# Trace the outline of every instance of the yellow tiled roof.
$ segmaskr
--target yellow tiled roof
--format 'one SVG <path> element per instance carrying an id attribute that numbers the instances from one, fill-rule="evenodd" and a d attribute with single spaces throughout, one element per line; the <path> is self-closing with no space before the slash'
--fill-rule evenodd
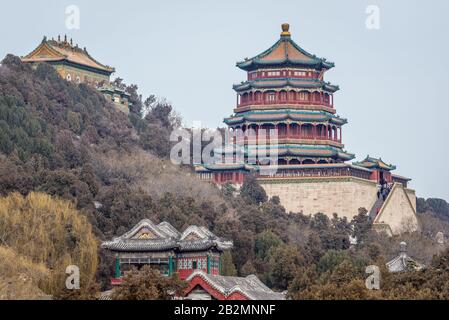
<path id="1" fill-rule="evenodd" d="M 47 62 L 67 60 L 68 61 L 77 64 L 112 73 L 115 69 L 100 63 L 90 56 L 86 50 L 73 45 L 65 40 L 63 41 L 48 40 L 44 39 L 40 45 L 28 55 L 22 58 L 22 61 L 27 62 Z"/>

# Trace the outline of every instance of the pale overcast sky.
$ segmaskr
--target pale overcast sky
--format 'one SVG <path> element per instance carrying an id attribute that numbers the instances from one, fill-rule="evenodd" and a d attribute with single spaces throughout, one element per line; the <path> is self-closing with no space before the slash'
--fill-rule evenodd
<path id="1" fill-rule="evenodd" d="M 235 62 L 259 53 L 271 46 L 279 37 L 281 23 L 289 22 L 293 39 L 306 50 L 334 62 L 337 66 L 327 73 L 327 80 L 339 85 L 341 89 L 335 96 L 335 105 L 339 114 L 349 120 L 342 132 L 347 151 L 355 153 L 359 161 L 367 155 L 378 157 L 397 166 L 396 173 L 410 177 L 418 196 L 449 198 L 448 136 L 449 130 L 448 76 L 449 44 L 449 1 L 399 1 L 388 0 L 270 1 L 260 0 L 230 1 L 193 0 L 165 1 L 101 1 L 53 0 L 27 1 L 7 1 L 1 5 L 0 33 L 1 44 L 0 57 L 10 53 L 23 56 L 36 47 L 45 35 L 51 38 L 65 33 L 82 47 L 86 46 L 91 54 L 101 62 L 115 67 L 118 75 L 128 83 L 136 83 L 144 96 L 154 93 L 170 100 L 189 126 L 196 120 L 210 127 L 222 126 L 222 119 L 232 113 L 236 100 L 232 85 L 245 79 L 245 73 L 235 67 Z M 380 30 L 370 30 L 365 27 L 368 5 L 377 5 L 380 11 Z M 66 8 L 75 4 L 80 10 L 80 30 L 66 29 Z"/>

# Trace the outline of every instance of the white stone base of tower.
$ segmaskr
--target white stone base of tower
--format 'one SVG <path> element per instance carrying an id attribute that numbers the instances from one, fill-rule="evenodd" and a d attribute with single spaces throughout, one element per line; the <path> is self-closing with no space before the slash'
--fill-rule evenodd
<path id="1" fill-rule="evenodd" d="M 401 185 L 403 184 L 395 183 L 389 195 L 381 208 L 374 221 L 374 227 L 379 231 L 383 231 L 389 235 L 398 235 L 407 232 L 412 232 L 420 230 L 420 227 L 416 212 L 416 200 L 415 191 L 411 189 L 406 189 Z"/>
<path id="2" fill-rule="evenodd" d="M 288 212 L 301 212 L 307 215 L 320 212 L 332 217 L 335 212 L 340 217 L 346 217 L 349 221 L 358 214 L 359 208 L 365 208 L 369 213 L 376 203 L 378 188 L 376 182 L 352 177 L 325 177 L 321 178 L 302 178 L 285 180 L 269 178 L 258 178 L 259 182 L 269 197 L 278 196 Z M 395 183 L 389 195 L 375 216 L 374 223 L 375 229 L 384 231 L 389 235 L 394 235 L 406 232 L 413 232 L 419 230 L 419 225 L 416 213 L 416 198 L 414 190 L 404 188 L 402 184 Z"/>

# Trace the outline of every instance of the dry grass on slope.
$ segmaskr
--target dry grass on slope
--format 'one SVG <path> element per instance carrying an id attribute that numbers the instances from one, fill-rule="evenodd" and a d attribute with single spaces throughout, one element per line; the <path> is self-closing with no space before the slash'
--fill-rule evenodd
<path id="1" fill-rule="evenodd" d="M 81 284 L 91 281 L 94 277 L 97 266 L 97 241 L 92 233 L 91 226 L 84 215 L 75 209 L 70 202 L 58 199 L 42 193 L 31 193 L 26 197 L 16 193 L 0 199 L 0 245 L 10 248 L 19 255 L 38 265 L 44 265 L 50 272 L 50 276 L 47 280 L 39 283 L 40 289 L 49 294 L 54 294 L 65 287 L 66 276 L 65 272 L 67 265 L 76 265 L 80 268 Z"/>
<path id="2" fill-rule="evenodd" d="M 25 300 L 48 299 L 48 296 L 39 288 L 49 281 L 50 277 L 50 272 L 43 263 L 34 263 L 29 259 L 16 253 L 10 248 L 0 246 L 0 300 Z"/>
<path id="3" fill-rule="evenodd" d="M 186 168 L 182 168 L 173 164 L 168 160 L 162 159 L 140 149 L 137 149 L 130 153 L 120 153 L 113 151 L 102 154 L 97 153 L 92 155 L 93 161 L 93 166 L 98 176 L 107 184 L 112 183 L 116 180 L 124 180 L 134 189 L 140 189 L 157 198 L 168 192 L 178 197 L 191 197 L 200 202 L 204 201 L 215 204 L 220 204 L 223 202 L 216 187 L 198 180 L 192 172 Z"/>

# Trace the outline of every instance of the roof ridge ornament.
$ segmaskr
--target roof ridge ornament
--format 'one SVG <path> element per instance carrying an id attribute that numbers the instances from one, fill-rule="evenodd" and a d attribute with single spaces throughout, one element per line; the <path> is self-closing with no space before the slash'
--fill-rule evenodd
<path id="1" fill-rule="evenodd" d="M 284 23 L 281 25 L 282 29 L 281 37 L 289 37 L 291 36 L 291 32 L 290 34 L 289 29 L 290 25 L 288 23 Z"/>
<path id="2" fill-rule="evenodd" d="M 400 243 L 400 252 L 403 253 L 407 253 L 407 243 L 403 241 L 401 242 Z"/>

